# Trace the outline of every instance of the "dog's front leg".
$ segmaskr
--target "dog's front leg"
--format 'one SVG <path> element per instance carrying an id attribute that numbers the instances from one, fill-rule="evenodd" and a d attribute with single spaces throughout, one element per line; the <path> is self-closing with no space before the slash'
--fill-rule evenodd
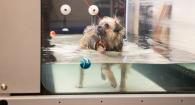
<path id="1" fill-rule="evenodd" d="M 127 72 L 127 64 L 120 64 L 121 72 L 121 76 L 120 87 L 120 91 L 125 91 L 126 86 Z"/>
<path id="2" fill-rule="evenodd" d="M 112 87 L 115 88 L 117 87 L 117 83 L 114 75 L 112 71 L 110 66 L 112 65 L 108 64 L 102 64 L 102 68 L 100 69 L 102 69 L 102 73 L 106 76 L 111 84 Z"/>
<path id="3" fill-rule="evenodd" d="M 79 81 L 78 88 L 82 88 L 83 86 L 84 75 L 84 71 L 81 67 L 79 73 Z"/>

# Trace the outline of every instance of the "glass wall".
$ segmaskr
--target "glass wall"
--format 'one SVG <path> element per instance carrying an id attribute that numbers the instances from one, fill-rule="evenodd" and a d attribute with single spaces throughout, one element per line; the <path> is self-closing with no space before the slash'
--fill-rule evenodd
<path id="1" fill-rule="evenodd" d="M 42 30 L 41 36 L 42 42 L 41 51 L 42 49 L 42 86 L 52 94 L 69 94 L 92 93 L 193 93 L 195 90 L 195 68 L 193 63 L 195 63 L 195 53 L 194 30 L 195 23 L 194 19 L 195 14 L 193 11 L 193 0 L 188 1 L 166 0 L 67 0 L 63 1 L 55 0 L 42 0 L 41 22 Z M 185 13 L 189 11 L 189 15 Z"/>

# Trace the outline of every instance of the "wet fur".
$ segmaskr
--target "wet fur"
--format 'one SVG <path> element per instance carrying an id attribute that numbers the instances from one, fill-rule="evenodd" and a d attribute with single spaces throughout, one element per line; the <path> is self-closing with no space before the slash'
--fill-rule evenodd
<path id="1" fill-rule="evenodd" d="M 93 25 L 87 26 L 85 30 L 84 31 L 83 36 L 80 40 L 80 48 L 85 49 L 93 49 L 101 52 L 106 51 L 114 51 L 121 52 L 122 50 L 123 44 L 123 40 L 125 33 L 125 29 L 120 23 L 119 19 L 115 18 L 107 17 L 105 17 L 99 21 L 98 25 Z M 104 80 L 107 78 L 109 81 L 112 87 L 115 88 L 117 87 L 117 83 L 114 75 L 111 69 L 112 64 L 104 63 L 106 64 L 102 64 L 101 69 L 101 75 Z M 125 86 L 126 84 L 127 64 L 120 64 L 121 74 L 120 91 L 124 91 L 126 86 Z M 99 26 L 105 28 L 103 29 L 105 34 L 101 40 L 104 40 L 102 41 L 106 42 L 106 47 L 99 46 L 95 43 L 93 43 L 101 38 L 98 35 L 97 27 Z M 83 84 L 84 70 L 80 69 L 79 87 L 83 87 Z"/>

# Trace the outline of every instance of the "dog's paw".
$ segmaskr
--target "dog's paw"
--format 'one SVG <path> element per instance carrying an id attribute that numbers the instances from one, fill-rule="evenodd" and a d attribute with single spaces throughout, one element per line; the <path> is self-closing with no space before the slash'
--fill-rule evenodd
<path id="1" fill-rule="evenodd" d="M 117 87 L 117 83 L 112 82 L 111 85 L 114 89 L 115 88 Z"/>
<path id="2" fill-rule="evenodd" d="M 126 88 L 120 88 L 120 92 L 126 92 Z"/>
<path id="3" fill-rule="evenodd" d="M 99 53 L 104 54 L 106 53 L 106 49 L 104 47 L 100 46 L 96 49 Z"/>
<path id="4" fill-rule="evenodd" d="M 120 92 L 125 92 L 126 91 L 126 87 L 121 85 L 120 86 Z"/>
<path id="5" fill-rule="evenodd" d="M 76 88 L 83 88 L 83 86 L 81 85 L 76 85 Z"/>

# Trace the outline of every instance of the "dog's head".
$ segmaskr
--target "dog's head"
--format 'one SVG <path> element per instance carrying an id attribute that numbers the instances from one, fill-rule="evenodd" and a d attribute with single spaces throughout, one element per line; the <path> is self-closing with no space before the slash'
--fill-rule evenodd
<path id="1" fill-rule="evenodd" d="M 120 24 L 120 20 L 117 18 L 105 17 L 103 18 L 99 21 L 99 23 L 97 27 L 97 34 L 100 38 L 108 43 L 109 47 L 109 49 L 114 50 L 114 48 L 120 49 L 122 47 L 118 45 L 121 44 L 123 39 L 125 36 L 125 28 Z"/>

